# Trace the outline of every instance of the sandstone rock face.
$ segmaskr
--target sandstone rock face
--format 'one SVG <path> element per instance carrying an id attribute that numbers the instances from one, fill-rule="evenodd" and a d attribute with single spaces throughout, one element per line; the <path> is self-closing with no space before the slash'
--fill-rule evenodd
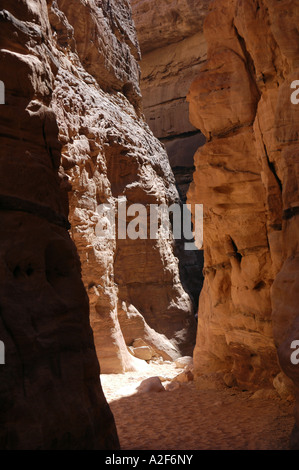
<path id="1" fill-rule="evenodd" d="M 198 337 L 194 360 L 197 373 L 209 370 L 227 369 L 232 371 L 239 385 L 249 388 L 271 385 L 279 371 L 276 356 L 276 345 L 281 366 L 286 374 L 299 386 L 299 368 L 290 361 L 292 340 L 298 340 L 298 209 L 298 127 L 299 105 L 291 103 L 292 82 L 299 78 L 298 39 L 298 2 L 267 0 L 260 1 L 220 0 L 213 3 L 204 27 L 208 48 L 208 60 L 191 87 L 189 95 L 191 122 L 205 134 L 208 143 L 195 154 L 196 172 L 188 197 L 190 202 L 204 203 L 205 209 L 204 243 L 205 255 L 205 280 L 198 313 Z M 298 444 L 298 427 L 294 432 L 294 445 Z"/>
<path id="2" fill-rule="evenodd" d="M 194 319 L 190 297 L 183 287 L 179 275 L 180 265 L 174 253 L 174 240 L 165 240 L 159 235 L 158 240 L 140 239 L 119 239 L 116 234 L 112 236 L 99 236 L 97 229 L 104 219 L 98 208 L 104 204 L 117 208 L 120 200 L 125 201 L 128 209 L 136 203 L 145 205 L 148 211 L 150 204 L 171 204 L 180 200 L 165 150 L 146 125 L 140 109 L 139 66 L 140 51 L 128 1 L 72 1 L 57 0 L 48 2 L 42 1 L 34 6 L 24 4 L 25 17 L 18 24 L 18 52 L 26 44 L 22 21 L 27 20 L 29 10 L 30 35 L 36 43 L 28 46 L 32 52 L 35 85 L 30 112 L 34 114 L 39 110 L 39 94 L 42 93 L 50 110 L 50 119 L 45 112 L 46 124 L 40 129 L 47 149 L 50 144 L 47 129 L 53 121 L 58 132 L 57 151 L 51 157 L 58 168 L 60 189 L 59 203 L 70 223 L 70 232 L 80 257 L 83 281 L 90 299 L 90 319 L 102 373 L 116 373 L 143 367 L 143 362 L 132 356 L 128 349 L 136 338 L 143 338 L 157 354 L 167 359 L 173 359 L 192 352 L 195 339 Z M 40 200 L 46 202 L 52 184 L 46 174 L 41 181 Z M 4 14 L 5 25 L 11 25 L 20 16 L 18 10 L 7 6 L 11 13 Z M 10 49 L 10 29 L 4 33 L 4 49 Z M 11 70 L 16 59 L 14 54 L 3 53 L 11 63 Z M 26 73 L 29 57 L 22 56 L 21 65 Z M 36 21 L 43 21 L 41 34 L 34 26 Z M 47 40 L 46 52 L 41 45 L 43 34 Z M 3 72 L 3 81 L 8 82 L 10 77 Z M 133 218 L 133 214 L 124 221 L 128 223 Z M 34 176 L 29 184 L 36 185 Z"/>
<path id="3" fill-rule="evenodd" d="M 128 208 L 137 203 L 146 205 L 178 202 L 179 198 L 166 152 L 145 123 L 140 110 L 139 67 L 137 62 L 140 54 L 128 1 L 63 1 L 24 1 L 12 4 L 6 0 L 1 3 L 1 79 L 6 87 L 6 104 L 0 108 L 1 146 L 1 212 L 4 219 L 1 237 L 2 294 L 1 299 L 1 341 L 5 342 L 7 363 L 1 370 L 1 422 L 7 423 L 0 436 L 0 448 L 65 448 L 116 449 L 119 445 L 112 415 L 101 390 L 96 350 L 103 372 L 120 372 L 137 368 L 146 363 L 131 354 L 128 349 L 136 339 L 143 339 L 155 354 L 169 360 L 192 352 L 195 336 L 192 302 L 181 284 L 178 260 L 174 254 L 174 240 L 163 238 L 160 232 L 157 239 L 120 239 L 115 235 L 110 237 L 97 232 L 106 220 L 98 208 L 105 203 L 117 208 L 119 201 L 126 201 Z M 135 217 L 133 213 L 122 219 L 127 224 Z M 89 320 L 87 291 L 89 295 L 91 330 Z"/>
<path id="4" fill-rule="evenodd" d="M 207 13 L 210 0 L 199 1 L 191 0 L 174 1 L 138 0 L 131 0 L 134 21 L 136 25 L 142 55 L 141 68 L 141 85 L 143 108 L 146 120 L 153 132 L 165 146 L 175 178 L 177 187 L 182 203 L 186 203 L 187 194 L 194 170 L 194 155 L 199 146 L 205 143 L 205 136 L 189 122 L 189 109 L 186 97 L 191 84 L 206 59 L 206 44 L 202 33 L 203 20 Z M 202 271 L 203 263 L 203 252 L 186 252 L 177 242 L 176 253 L 180 261 L 180 273 L 186 289 L 190 292 L 196 308 L 203 281 Z"/>
<path id="5" fill-rule="evenodd" d="M 142 55 L 141 70 L 142 68 L 141 85 L 143 101 L 143 108 L 147 121 L 155 136 L 159 138 L 165 145 L 168 152 L 170 163 L 178 175 L 178 182 L 184 201 L 194 168 L 193 156 L 198 147 L 204 143 L 204 136 L 189 122 L 188 107 L 186 96 L 193 79 L 206 59 L 206 45 L 202 31 L 202 24 L 208 8 L 209 1 L 182 0 L 181 2 L 163 0 L 158 3 L 153 0 L 132 0 L 133 15 L 137 30 Z M 183 174 L 178 173 L 180 168 Z"/>
<path id="6" fill-rule="evenodd" d="M 0 265 L 1 279 L 0 336 L 5 345 L 5 365 L 0 365 L 0 448 L 8 450 L 67 449 L 117 449 L 119 445 L 113 418 L 101 389 L 98 364 L 89 319 L 88 299 L 81 278 L 80 264 L 75 246 L 68 233 L 66 184 L 60 170 L 61 144 L 58 137 L 59 129 L 52 103 L 60 59 L 49 20 L 46 0 L 14 2 L 3 0 L 1 4 L 0 21 L 0 57 L 1 65 L 0 78 L 5 84 L 5 104 L 0 107 L 1 144 L 0 149 L 1 182 L 0 199 L 1 222 Z"/>
<path id="7" fill-rule="evenodd" d="M 101 220 L 97 207 L 108 203 L 117 210 L 119 200 L 125 201 L 127 209 L 136 204 L 142 204 L 149 210 L 151 204 L 171 204 L 179 201 L 174 179 L 165 151 L 146 125 L 140 111 L 139 68 L 137 63 L 140 53 L 127 2 L 113 2 L 111 11 L 106 10 L 104 1 L 101 8 L 94 2 L 87 6 L 83 1 L 76 2 L 76 7 L 65 0 L 51 4 L 50 17 L 52 26 L 57 32 L 57 41 L 62 65 L 57 73 L 52 105 L 59 125 L 59 137 L 62 144 L 62 165 L 67 184 L 72 188 L 69 197 L 72 235 L 80 255 L 84 282 L 89 294 L 91 309 L 91 320 L 102 373 L 116 373 L 137 368 L 143 364 L 129 353 L 128 348 L 136 338 L 142 338 L 166 359 L 173 359 L 193 349 L 195 336 L 194 320 L 191 300 L 180 282 L 178 261 L 174 253 L 174 242 L 170 240 L 130 239 L 120 239 L 116 234 L 110 238 L 98 236 L 97 228 Z M 91 51 L 87 45 L 88 37 L 97 39 L 96 46 Z M 85 18 L 86 29 L 80 24 L 79 17 Z M 76 48 L 73 42 L 73 36 L 76 40 Z M 65 47 L 69 50 L 66 58 Z M 126 223 L 133 219 L 128 217 Z"/>

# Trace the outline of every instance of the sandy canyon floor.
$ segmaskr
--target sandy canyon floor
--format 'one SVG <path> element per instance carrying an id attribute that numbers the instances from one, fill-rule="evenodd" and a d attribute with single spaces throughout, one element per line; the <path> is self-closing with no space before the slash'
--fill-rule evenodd
<path id="1" fill-rule="evenodd" d="M 289 448 L 289 437 L 294 424 L 293 411 L 294 404 L 278 399 L 252 398 L 253 392 L 243 392 L 235 388 L 228 388 L 215 379 L 209 379 L 199 386 L 194 382 L 182 383 L 179 388 L 171 391 L 139 393 L 136 390 L 141 381 L 149 377 L 158 376 L 162 379 L 163 386 L 169 384 L 173 378 L 181 372 L 173 363 L 151 363 L 143 373 L 131 372 L 123 374 L 100 375 L 104 392 L 115 419 L 122 450 L 285 450 Z"/>

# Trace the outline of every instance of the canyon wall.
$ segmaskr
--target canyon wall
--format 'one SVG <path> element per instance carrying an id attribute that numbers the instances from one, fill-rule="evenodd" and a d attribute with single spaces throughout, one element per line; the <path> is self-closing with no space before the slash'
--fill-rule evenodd
<path id="1" fill-rule="evenodd" d="M 188 189 L 193 177 L 194 167 L 194 155 L 199 146 L 205 144 L 205 138 L 201 131 L 190 123 L 189 116 L 189 107 L 186 97 L 191 84 L 206 59 L 206 44 L 203 34 L 203 22 L 206 15 L 210 1 L 183 0 L 179 2 L 162 0 L 157 3 L 155 0 L 132 0 L 132 9 L 142 56 L 141 67 L 141 86 L 143 110 L 147 122 L 154 134 L 165 146 L 182 203 L 186 203 Z M 177 243 L 177 255 L 180 260 L 181 277 L 192 297 L 196 308 L 203 281 L 202 271 L 203 265 L 203 251 L 186 252 L 181 245 Z"/>
<path id="2" fill-rule="evenodd" d="M 205 22 L 204 29 L 208 47 L 207 60 L 191 87 L 188 97 L 191 121 L 207 138 L 207 144 L 198 150 L 195 156 L 196 173 L 188 195 L 189 202 L 204 203 L 204 221 L 205 281 L 199 304 L 197 343 L 194 356 L 196 373 L 221 369 L 232 372 L 239 386 L 246 388 L 270 387 L 287 378 L 280 373 L 276 350 L 283 370 L 299 387 L 299 368 L 290 361 L 292 352 L 291 343 L 298 338 L 298 178 L 298 129 L 299 105 L 291 103 L 292 82 L 299 79 L 298 2 L 270 0 L 217 0 L 211 4 L 211 10 Z M 293 432 L 293 447 L 298 446 L 298 427 Z"/>
<path id="3" fill-rule="evenodd" d="M 118 212 L 118 201 L 125 201 L 128 210 L 136 204 L 143 204 L 149 213 L 151 204 L 171 204 L 179 201 L 174 178 L 164 149 L 145 123 L 141 110 L 141 97 L 139 87 L 139 66 L 140 52 L 128 2 L 109 2 L 91 2 L 88 6 L 82 1 L 71 2 L 59 1 L 52 4 L 50 11 L 50 20 L 55 31 L 57 43 L 63 63 L 68 61 L 69 67 L 61 66 L 57 74 L 52 102 L 59 126 L 59 138 L 62 144 L 62 166 L 66 181 L 71 190 L 69 195 L 71 232 L 81 258 L 83 278 L 90 299 L 91 321 L 102 373 L 116 373 L 143 367 L 145 362 L 133 356 L 131 347 L 136 339 L 141 339 L 152 348 L 154 355 L 166 359 L 175 359 L 181 355 L 192 353 L 195 339 L 194 314 L 190 298 L 181 284 L 178 260 L 174 254 L 174 240 L 164 240 L 159 232 L 157 240 L 121 238 L 117 233 L 109 237 L 99 237 L 97 231 L 101 218 L 97 208 L 101 205 L 108 204 L 115 209 L 117 218 L 126 217 Z M 128 225 L 135 214 L 131 213 L 124 222 Z"/>
<path id="4" fill-rule="evenodd" d="M 118 214 L 125 226 L 135 217 L 134 203 L 144 204 L 148 212 L 150 204 L 171 204 L 180 201 L 166 152 L 145 123 L 141 110 L 139 48 L 128 1 L 43 0 L 11 2 L 3 0 L 1 6 L 0 80 L 5 84 L 5 105 L 0 106 L 1 146 L 1 250 L 1 323 L 0 338 L 6 346 L 6 364 L 0 369 L 1 421 L 0 448 L 74 448 L 115 449 L 119 445 L 112 415 L 102 393 L 99 377 L 100 372 L 121 372 L 147 366 L 131 346 L 145 343 L 150 346 L 153 356 L 173 359 L 192 352 L 195 340 L 195 319 L 191 300 L 181 283 L 173 238 L 165 239 L 159 229 L 156 239 L 122 239 L 108 232 L 110 221 L 99 209 L 104 203 L 117 210 L 119 202 L 125 203 L 132 213 Z"/>
<path id="5" fill-rule="evenodd" d="M 115 207 L 119 198 L 126 199 L 128 208 L 135 203 L 144 204 L 148 209 L 150 204 L 171 204 L 180 200 L 165 150 L 146 125 L 140 111 L 139 68 L 140 52 L 128 2 L 91 2 L 88 6 L 79 0 L 71 4 L 61 1 L 48 2 L 48 14 L 45 2 L 40 5 L 49 24 L 48 31 L 54 80 L 48 101 L 57 122 L 61 148 L 60 175 L 64 210 L 69 211 L 70 231 L 80 256 L 84 283 L 90 297 L 91 321 L 102 372 L 118 372 L 142 366 L 127 350 L 134 340 L 142 337 L 152 346 L 156 354 L 168 359 L 191 353 L 195 337 L 192 304 L 180 281 L 178 260 L 174 254 L 174 240 L 164 240 L 159 234 L 157 240 L 121 240 L 115 236 L 98 238 L 96 229 L 101 217 L 96 208 L 105 203 Z"/>
<path id="6" fill-rule="evenodd" d="M 0 79 L 5 83 L 5 104 L 0 107 L 1 144 L 0 149 L 1 186 L 0 194 L 1 232 L 1 255 L 0 336 L 5 345 L 5 364 L 0 366 L 0 448 L 5 450 L 70 449 L 117 449 L 119 445 L 113 417 L 101 389 L 98 364 L 89 319 L 88 298 L 82 282 L 79 258 L 68 231 L 66 187 L 60 169 L 61 146 L 56 116 L 51 104 L 59 65 L 59 56 L 56 51 L 49 21 L 46 1 L 22 2 L 1 1 L 0 23 L 1 61 Z"/>

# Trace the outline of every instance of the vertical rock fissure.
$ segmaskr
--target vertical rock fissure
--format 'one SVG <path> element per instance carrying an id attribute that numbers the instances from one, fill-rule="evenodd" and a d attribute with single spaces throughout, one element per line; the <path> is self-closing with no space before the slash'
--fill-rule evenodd
<path id="1" fill-rule="evenodd" d="M 258 107 L 258 104 L 261 97 L 261 93 L 256 81 L 256 71 L 253 58 L 252 57 L 246 46 L 246 44 L 245 40 L 240 34 L 235 24 L 233 22 L 233 26 L 235 34 L 243 52 L 244 58 L 244 63 L 251 79 L 252 84 L 255 90 L 257 98 L 256 101 L 256 107 L 255 114 Z"/>

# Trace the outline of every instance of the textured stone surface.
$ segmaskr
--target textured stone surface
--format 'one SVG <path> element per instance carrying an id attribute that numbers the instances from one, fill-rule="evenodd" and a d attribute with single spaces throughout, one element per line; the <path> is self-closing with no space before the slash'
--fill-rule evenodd
<path id="1" fill-rule="evenodd" d="M 205 251 L 205 282 L 199 305 L 197 345 L 194 360 L 197 374 L 210 369 L 227 369 L 232 371 L 240 386 L 251 388 L 271 385 L 279 370 L 276 358 L 276 345 L 281 366 L 286 374 L 299 386 L 299 369 L 290 362 L 292 340 L 298 340 L 298 157 L 298 124 L 299 106 L 291 103 L 291 82 L 298 78 L 298 2 L 267 0 L 260 1 L 220 0 L 213 3 L 204 28 L 208 46 L 208 60 L 191 87 L 189 95 L 191 122 L 204 133 L 209 142 L 195 156 L 196 170 L 193 184 L 188 196 L 189 201 L 205 203 L 204 247 Z M 294 430 L 293 446 L 298 446 L 298 428 Z"/>
<path id="2" fill-rule="evenodd" d="M 191 301 L 180 282 L 178 261 L 174 254 L 173 242 L 166 240 L 121 240 L 116 237 L 99 239 L 96 230 L 99 219 L 97 206 L 104 203 L 116 206 L 119 197 L 126 198 L 128 208 L 133 204 L 170 204 L 179 200 L 174 179 L 165 151 L 143 120 L 139 107 L 139 89 L 136 58 L 140 57 L 138 46 L 131 30 L 130 42 L 117 25 L 113 16 L 109 19 L 113 24 L 114 35 L 107 47 L 109 52 L 113 54 L 113 66 L 109 72 L 115 79 L 109 77 L 110 89 L 101 82 L 101 70 L 94 69 L 85 58 L 84 47 L 85 35 L 80 31 L 80 23 L 67 2 L 57 2 L 65 16 L 52 5 L 51 20 L 64 40 L 66 30 L 73 28 L 77 48 L 66 58 L 62 51 L 61 58 L 63 64 L 57 74 L 53 105 L 59 125 L 59 137 L 62 143 L 62 166 L 71 189 L 69 197 L 72 234 L 80 255 L 84 282 L 89 294 L 91 309 L 91 321 L 102 372 L 113 373 L 133 369 L 142 365 L 126 349 L 136 337 L 144 338 L 166 358 L 175 358 L 182 353 L 193 349 L 195 335 Z M 106 40 L 105 29 L 101 28 L 101 19 L 92 5 L 88 7 L 81 4 L 82 16 L 92 7 L 94 13 L 97 41 L 102 42 Z M 125 48 L 129 56 L 126 78 L 122 76 L 117 67 L 121 68 Z M 92 64 L 101 64 L 101 50 L 98 50 L 99 57 L 93 56 Z M 72 63 L 76 63 L 76 75 L 72 68 Z M 123 42 L 114 40 L 121 37 Z M 70 41 L 67 47 L 73 47 Z M 116 4 L 113 10 L 118 11 Z"/>
<path id="3" fill-rule="evenodd" d="M 159 377 L 150 377 L 150 378 L 143 380 L 137 389 L 137 393 L 159 393 L 165 391 L 165 389 L 163 386 Z"/>
<path id="4" fill-rule="evenodd" d="M 106 372 L 119 372 L 132 367 L 132 359 L 125 347 L 131 344 L 125 333 L 127 329 L 134 336 L 147 336 L 146 329 L 151 328 L 159 341 L 162 334 L 173 342 L 173 355 L 177 356 L 180 343 L 183 347 L 192 340 L 192 306 L 188 296 L 183 289 L 178 274 L 178 262 L 173 253 L 171 242 L 166 241 L 105 239 L 99 240 L 95 231 L 98 221 L 97 206 L 104 203 L 115 205 L 119 196 L 127 197 L 127 207 L 135 203 L 149 205 L 175 202 L 178 198 L 167 156 L 142 119 L 138 119 L 134 109 L 123 95 L 108 96 L 94 87 L 78 81 L 75 90 L 64 84 L 70 82 L 70 77 L 61 77 L 61 84 L 55 93 L 55 107 L 60 125 L 60 139 L 67 142 L 63 148 L 63 165 L 72 187 L 70 198 L 70 217 L 73 237 L 81 257 L 84 281 L 91 300 L 91 319 L 102 370 Z M 67 118 L 61 115 L 62 104 L 66 97 L 69 101 L 69 110 Z M 69 142 L 69 132 L 75 133 Z M 79 120 L 76 112 L 81 108 Z"/>
<path id="5" fill-rule="evenodd" d="M 138 37 L 141 49 L 146 53 L 155 49 L 167 46 L 173 43 L 177 43 L 193 35 L 202 30 L 203 21 L 210 0 L 202 0 L 199 2 L 196 0 L 182 0 L 178 1 L 172 0 L 161 0 L 159 4 L 149 0 L 131 0 L 134 18 L 138 31 Z"/>
<path id="6" fill-rule="evenodd" d="M 68 232 L 66 187 L 59 170 L 61 146 L 58 137 L 58 125 L 51 103 L 54 84 L 58 71 L 58 57 L 49 22 L 46 1 L 34 2 L 1 2 L 0 55 L 1 67 L 0 78 L 6 85 L 6 104 L 0 107 L 1 144 L 0 149 L 1 186 L 0 195 L 1 228 L 0 233 L 0 271 L 1 275 L 0 336 L 5 345 L 6 363 L 0 368 L 0 449 L 117 449 L 119 445 L 113 418 L 101 389 L 98 364 L 89 319 L 88 299 L 81 278 L 80 262 L 73 242 Z"/>
<path id="7" fill-rule="evenodd" d="M 118 372 L 138 368 L 142 364 L 129 353 L 128 348 L 136 337 L 142 337 L 160 354 L 168 360 L 193 351 L 195 333 L 192 303 L 180 280 L 178 260 L 174 254 L 174 243 L 170 240 L 124 240 L 99 238 L 96 230 L 101 218 L 97 211 L 98 206 L 105 203 L 115 206 L 119 197 L 126 198 L 128 207 L 135 203 L 148 204 L 170 204 L 179 200 L 174 178 L 165 151 L 145 123 L 140 111 L 139 65 L 140 52 L 128 2 L 85 1 L 77 0 L 71 3 L 63 0 L 24 5 L 34 18 L 26 23 L 3 15 L 3 54 L 10 65 L 2 77 L 5 83 L 10 80 L 9 73 L 17 59 L 15 54 L 7 52 L 11 46 L 10 38 L 14 28 L 18 28 L 17 45 L 13 46 L 18 50 L 29 48 L 31 55 L 18 56 L 20 75 L 32 67 L 34 91 L 14 77 L 25 94 L 31 92 L 34 97 L 30 103 L 30 111 L 36 114 L 40 106 L 39 95 L 45 96 L 50 111 L 44 110 L 46 125 L 41 128 L 42 145 L 50 146 L 51 133 L 47 129 L 53 124 L 58 131 L 57 150 L 51 154 L 59 173 L 60 189 L 54 210 L 63 210 L 71 225 L 70 233 L 80 256 L 84 284 L 90 298 L 90 315 L 94 338 L 102 372 Z M 40 177 L 40 200 L 46 203 L 51 194 L 53 176 L 46 173 Z M 28 181 L 28 191 L 21 187 L 23 198 L 36 186 L 34 174 Z M 8 177 L 3 184 L 13 188 L 14 184 Z M 18 9 L 12 6 L 10 14 L 19 16 Z M 26 27 L 33 42 L 26 42 Z M 34 24 L 43 20 L 42 31 Z M 26 168 L 27 162 L 22 160 L 21 166 Z"/>
<path id="8" fill-rule="evenodd" d="M 2 288 L 1 307 L 1 338 L 7 346 L 7 361 L 11 366 L 1 369 L 2 422 L 7 424 L 0 438 L 2 448 L 118 448 L 118 442 L 113 419 L 101 390 L 96 350 L 103 372 L 121 372 L 138 368 L 145 363 L 130 353 L 128 348 L 137 337 L 143 339 L 159 357 L 173 359 L 192 352 L 195 338 L 194 318 L 191 299 L 182 286 L 173 240 L 125 240 L 98 236 L 97 227 L 103 220 L 96 207 L 104 203 L 115 205 L 119 197 L 126 198 L 128 207 L 135 203 L 149 204 L 172 203 L 180 200 L 166 152 L 147 126 L 141 114 L 138 61 L 140 54 L 128 1 L 41 1 L 1 2 L 1 79 L 6 85 L 6 105 L 1 107 L 1 174 L 6 175 L 1 181 L 0 203 L 4 221 L 1 237 Z M 89 295 L 91 331 L 89 322 L 86 289 Z M 81 269 L 85 290 L 81 282 Z"/>
<path id="9" fill-rule="evenodd" d="M 154 134 L 166 144 L 172 167 L 193 166 L 193 155 L 203 137 L 190 122 L 188 116 L 188 104 L 186 100 L 186 96 L 190 86 L 201 65 L 206 59 L 206 45 L 202 31 L 202 23 L 207 11 L 209 0 L 198 2 L 193 0 L 173 1 L 163 1 L 158 3 L 154 0 L 132 0 L 133 15 L 137 30 L 142 56 L 141 68 L 142 72 L 141 86 L 144 112 L 148 123 Z"/>
<path id="10" fill-rule="evenodd" d="M 165 146 L 175 178 L 178 191 L 182 202 L 186 204 L 186 196 L 194 170 L 194 164 L 193 157 L 199 146 L 204 144 L 205 139 L 202 133 L 190 123 L 188 107 L 186 96 L 192 82 L 206 59 L 206 45 L 203 35 L 202 28 L 203 20 L 207 12 L 209 0 L 197 2 L 190 0 L 177 1 L 133 0 L 132 5 L 133 16 L 136 26 L 142 55 L 141 68 L 141 85 L 143 109 L 147 122 L 154 134 Z M 177 242 L 176 253 L 180 261 L 180 273 L 186 289 L 190 292 L 196 309 L 199 295 L 203 281 L 202 271 L 203 263 L 203 252 L 192 252 L 186 253 L 183 247 Z"/>

